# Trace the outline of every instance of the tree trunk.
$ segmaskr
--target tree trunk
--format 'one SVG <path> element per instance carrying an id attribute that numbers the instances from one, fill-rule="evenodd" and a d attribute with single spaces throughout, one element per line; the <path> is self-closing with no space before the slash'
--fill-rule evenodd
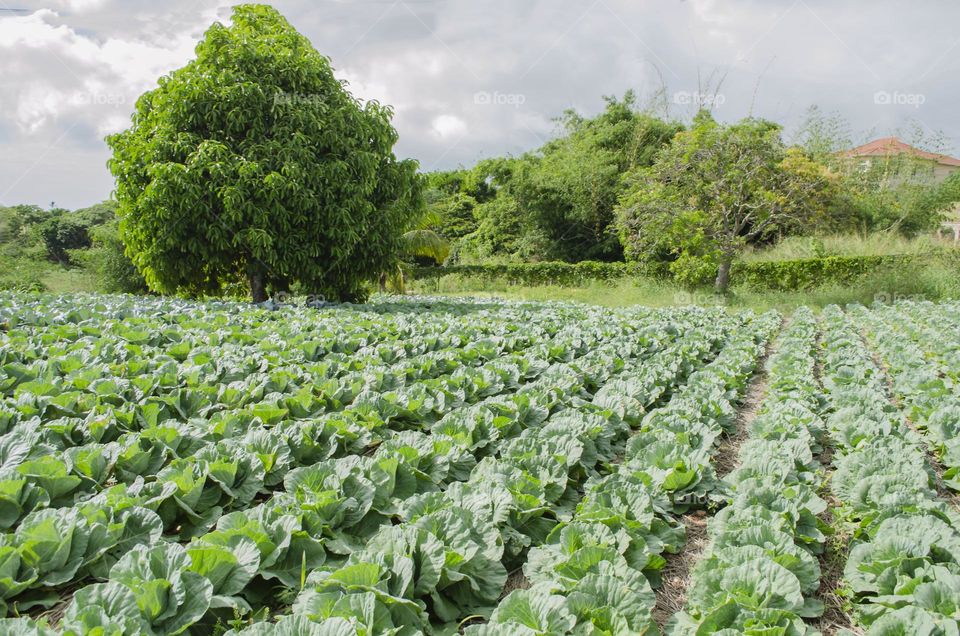
<path id="1" fill-rule="evenodd" d="M 715 283 L 715 292 L 722 295 L 726 295 L 729 287 L 730 279 L 730 272 L 733 258 L 724 256 L 721 261 Z"/>
<path id="2" fill-rule="evenodd" d="M 262 303 L 268 300 L 265 281 L 264 268 L 262 264 L 258 263 L 250 263 L 247 269 L 248 279 L 253 302 L 256 303 Z"/>

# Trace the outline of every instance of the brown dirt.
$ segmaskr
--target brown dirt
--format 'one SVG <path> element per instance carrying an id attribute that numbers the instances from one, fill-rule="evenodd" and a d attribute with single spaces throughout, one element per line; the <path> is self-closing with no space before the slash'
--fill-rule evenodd
<path id="1" fill-rule="evenodd" d="M 777 336 L 773 336 L 770 340 L 758 365 L 757 371 L 751 379 L 737 415 L 734 432 L 722 438 L 713 459 L 715 469 L 719 478 L 723 478 L 734 470 L 739 464 L 739 449 L 742 444 L 749 436 L 749 426 L 757 415 L 768 390 L 768 372 L 766 366 L 768 360 L 776 347 Z M 784 320 L 780 329 L 780 333 L 787 326 L 788 321 Z"/>
<path id="2" fill-rule="evenodd" d="M 733 471 L 739 464 L 739 451 L 741 444 L 749 438 L 749 426 L 757 415 L 768 388 L 768 377 L 765 365 L 773 349 L 773 345 L 769 345 L 761 363 L 761 368 L 751 381 L 744 400 L 738 412 L 734 433 L 722 437 L 713 459 L 715 469 L 719 478 L 723 478 Z"/>
<path id="3" fill-rule="evenodd" d="M 680 518 L 686 529 L 686 542 L 681 552 L 666 555 L 666 564 L 661 572 L 662 584 L 656 591 L 656 604 L 652 614 L 657 625 L 662 629 L 673 615 L 683 610 L 686 602 L 686 592 L 691 579 L 690 574 L 692 568 L 702 555 L 708 544 L 707 533 L 708 515 L 703 511 L 696 511 Z"/>
<path id="4" fill-rule="evenodd" d="M 811 625 L 825 636 L 833 636 L 845 629 L 854 634 L 865 633 L 855 625 L 847 609 L 847 602 L 839 592 L 843 586 L 843 571 L 847 560 L 851 537 L 847 530 L 839 526 L 833 518 L 832 511 L 841 507 L 842 503 L 830 494 L 828 484 L 829 474 L 824 483 L 822 495 L 828 505 L 827 510 L 820 515 L 820 519 L 835 528 L 836 533 L 828 538 L 825 551 L 818 556 L 821 573 L 820 586 L 816 597 L 824 604 L 825 610 L 822 616 L 811 621 Z M 819 456 L 825 467 L 830 467 L 833 450 L 829 447 Z"/>
<path id="5" fill-rule="evenodd" d="M 501 596 L 501 600 L 515 590 L 528 589 L 532 586 L 529 581 L 522 572 L 522 568 L 518 568 L 510 573 L 506 582 Z"/>
<path id="6" fill-rule="evenodd" d="M 73 583 L 60 591 L 61 597 L 59 601 L 53 606 L 48 609 L 39 609 L 35 611 L 27 612 L 25 616 L 38 620 L 44 620 L 51 626 L 57 627 L 63 619 L 65 611 L 72 601 L 76 590 L 80 589 L 84 585 L 81 583 Z"/>

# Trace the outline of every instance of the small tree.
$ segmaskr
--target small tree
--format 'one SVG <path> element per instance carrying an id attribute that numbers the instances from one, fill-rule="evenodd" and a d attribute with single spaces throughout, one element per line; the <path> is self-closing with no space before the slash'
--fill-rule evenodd
<path id="1" fill-rule="evenodd" d="M 88 227 L 76 220 L 62 216 L 57 216 L 46 221 L 39 225 L 39 232 L 47 251 L 48 257 L 62 265 L 70 265 L 68 250 L 87 248 L 91 246 L 91 239 L 88 232 Z"/>
<path id="2" fill-rule="evenodd" d="M 672 259 L 671 269 L 678 279 L 689 283 L 700 282 L 710 273 L 715 276 L 715 288 L 720 293 L 727 293 L 731 266 L 736 256 L 747 246 L 775 235 L 797 229 L 812 221 L 821 213 L 833 180 L 832 175 L 797 149 L 789 149 L 782 143 L 779 126 L 762 120 L 746 119 L 734 125 L 721 125 L 702 112 L 691 130 L 678 134 L 670 145 L 664 148 L 650 168 L 634 171 L 628 178 L 629 187 L 619 202 L 617 227 L 628 258 L 639 259 L 668 255 Z"/>
<path id="3" fill-rule="evenodd" d="M 929 211 L 935 217 L 938 222 L 942 222 L 946 216 L 955 212 L 958 203 L 960 203 L 960 172 L 955 172 L 938 185 L 933 191 L 929 193 L 923 204 L 925 209 Z"/>
<path id="4" fill-rule="evenodd" d="M 404 266 L 411 261 L 422 260 L 431 261 L 437 265 L 443 264 L 449 256 L 451 248 L 450 242 L 435 229 L 442 223 L 441 217 L 434 211 L 428 209 L 418 218 L 414 219 L 408 231 L 404 232 L 401 237 L 403 244 L 400 256 L 407 263 L 399 263 L 393 271 L 382 273 L 380 279 L 380 292 L 386 291 L 388 283 L 398 292 L 405 293 L 405 283 Z"/>
<path id="5" fill-rule="evenodd" d="M 107 139 L 114 152 L 110 167 L 117 181 L 121 237 L 131 258 L 152 289 L 161 293 L 220 294 L 226 285 L 246 279 L 255 302 L 265 300 L 269 289 L 281 291 L 298 282 L 303 290 L 337 299 L 353 299 L 363 295 L 365 282 L 395 265 L 402 245 L 402 233 L 421 204 L 421 184 L 414 161 L 397 161 L 392 150 L 398 136 L 391 124 L 392 110 L 375 102 L 359 103 L 334 76 L 329 62 L 273 8 L 263 5 L 241 5 L 234 9 L 231 27 L 214 23 L 196 49 L 196 60 L 160 80 L 159 87 L 139 98 L 131 129 Z"/>

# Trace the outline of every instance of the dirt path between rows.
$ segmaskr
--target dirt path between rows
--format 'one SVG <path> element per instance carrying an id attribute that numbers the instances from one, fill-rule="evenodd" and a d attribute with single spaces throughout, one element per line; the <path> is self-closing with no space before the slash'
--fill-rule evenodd
<path id="1" fill-rule="evenodd" d="M 708 544 L 707 531 L 708 516 L 705 511 L 697 511 L 679 518 L 686 530 L 686 540 L 683 548 L 678 553 L 665 555 L 666 564 L 661 571 L 662 585 L 656 592 L 656 604 L 652 612 L 653 619 L 662 630 L 672 616 L 683 610 L 686 602 L 686 593 L 690 580 L 690 573 L 694 564 L 699 561 Z"/>
<path id="2" fill-rule="evenodd" d="M 828 537 L 824 552 L 817 556 L 821 572 L 820 583 L 816 598 L 823 603 L 825 609 L 822 616 L 809 622 L 825 636 L 833 636 L 845 630 L 855 634 L 863 634 L 862 630 L 855 626 L 848 612 L 844 610 L 845 601 L 839 592 L 843 584 L 844 569 L 848 556 L 851 534 L 844 528 L 839 526 L 833 516 L 833 511 L 840 509 L 842 503 L 833 496 L 830 486 L 830 480 L 834 471 L 833 462 L 834 448 L 828 431 L 824 434 L 823 449 L 818 458 L 824 472 L 820 495 L 827 502 L 827 509 L 818 517 L 836 532 Z M 818 320 L 818 329 L 814 373 L 818 385 L 822 390 L 824 373 L 822 358 L 824 339 L 822 326 Z M 827 420 L 828 414 L 824 413 L 822 419 Z"/>
<path id="3" fill-rule="evenodd" d="M 699 510 L 679 517 L 686 530 L 686 542 L 678 553 L 665 555 L 666 563 L 661 572 L 662 584 L 656 591 L 656 603 L 652 613 L 653 619 L 662 631 L 672 616 L 684 609 L 693 566 L 699 561 L 708 545 L 707 528 L 709 516 L 705 511 Z M 747 439 L 750 425 L 758 413 L 768 387 L 767 361 L 776 348 L 776 343 L 786 324 L 785 320 L 778 331 L 768 342 L 766 350 L 758 363 L 757 371 L 748 385 L 744 399 L 738 413 L 734 433 L 722 437 L 713 458 L 718 477 L 723 478 L 736 468 L 741 444 Z"/>
<path id="4" fill-rule="evenodd" d="M 853 634 L 865 633 L 853 623 L 850 615 L 845 609 L 845 601 L 840 591 L 843 584 L 844 568 L 848 557 L 851 535 L 847 529 L 837 524 L 832 512 L 841 508 L 843 504 L 833 496 L 829 486 L 829 481 L 833 471 L 832 459 L 834 451 L 828 438 L 824 442 L 824 449 L 818 459 L 825 471 L 821 494 L 827 505 L 827 509 L 819 516 L 820 520 L 835 530 L 835 534 L 827 537 L 824 553 L 817 555 L 821 573 L 820 584 L 816 597 L 824 604 L 824 614 L 818 618 L 808 622 L 825 636 L 834 636 L 845 630 Z"/>

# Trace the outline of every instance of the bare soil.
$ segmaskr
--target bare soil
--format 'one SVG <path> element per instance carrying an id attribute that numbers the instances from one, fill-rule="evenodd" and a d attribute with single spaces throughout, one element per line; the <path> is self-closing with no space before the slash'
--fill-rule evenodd
<path id="1" fill-rule="evenodd" d="M 507 596 L 513 591 L 518 590 L 528 589 L 532 586 L 523 573 L 522 568 L 517 568 L 517 569 L 509 573 L 508 577 L 501 596 L 501 599 Z"/>
<path id="2" fill-rule="evenodd" d="M 679 518 L 686 528 L 686 543 L 679 553 L 666 555 L 666 564 L 661 572 L 662 584 L 656 591 L 656 604 L 652 613 L 655 622 L 662 629 L 673 615 L 683 610 L 686 602 L 686 594 L 691 578 L 690 574 L 692 568 L 702 555 L 708 544 L 707 533 L 708 516 L 705 511 L 697 511 Z"/>

